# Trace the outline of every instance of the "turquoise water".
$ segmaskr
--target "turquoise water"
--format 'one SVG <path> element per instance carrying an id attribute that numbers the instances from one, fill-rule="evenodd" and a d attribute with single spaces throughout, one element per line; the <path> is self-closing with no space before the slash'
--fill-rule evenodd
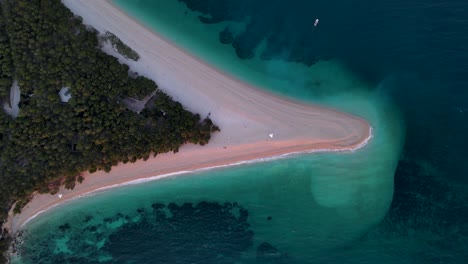
<path id="1" fill-rule="evenodd" d="M 339 60 L 318 60 L 311 66 L 280 59 L 263 60 L 257 56 L 249 60 L 240 60 L 234 50 L 218 41 L 218 32 L 228 26 L 234 32 L 243 32 L 249 19 L 215 24 L 202 24 L 195 14 L 179 1 L 138 1 L 118 0 L 117 4 L 183 48 L 235 77 L 284 96 L 329 106 L 364 117 L 371 123 L 375 136 L 367 147 L 352 153 L 335 153 L 300 155 L 277 160 L 257 163 L 168 178 L 140 185 L 126 186 L 67 203 L 34 219 L 26 226 L 25 243 L 21 247 L 22 263 L 94 262 L 127 263 L 313 263 L 333 251 L 353 244 L 383 219 L 391 204 L 393 192 L 393 178 L 404 139 L 403 123 L 386 90 L 392 83 L 385 79 L 372 83 L 353 72 L 350 67 Z M 259 43 L 257 53 L 266 48 L 266 43 Z"/>
<path id="2" fill-rule="evenodd" d="M 156 232 L 140 221 L 142 216 L 137 210 L 143 208 L 154 218 L 151 204 L 156 203 L 197 204 L 201 202 L 236 203 L 248 212 L 248 228 L 254 235 L 250 244 L 229 233 L 225 240 L 219 242 L 213 238 L 208 241 L 210 249 L 222 251 L 226 247 L 228 252 L 235 245 L 245 242 L 246 246 L 239 255 L 232 254 L 242 263 L 256 263 L 257 247 L 266 241 L 296 263 L 306 263 L 325 250 L 358 238 L 372 225 L 380 221 L 387 209 L 392 192 L 392 171 L 396 164 L 396 158 L 381 151 L 394 147 L 376 137 L 369 147 L 355 153 L 310 155 L 240 166 L 231 168 L 164 179 L 146 184 L 123 187 L 65 204 L 28 224 L 24 249 L 24 257 L 32 263 L 37 263 L 37 257 L 45 255 L 56 262 L 73 257 L 78 258 L 106 260 L 114 253 L 120 261 L 148 262 L 152 259 L 174 258 L 173 254 L 192 256 L 195 249 L 200 250 L 200 237 L 213 228 L 212 223 L 224 223 L 217 212 L 215 216 L 197 219 L 197 224 L 191 223 L 172 229 L 177 223 L 193 216 L 180 214 L 169 227 L 162 227 L 166 235 L 181 238 L 182 242 L 175 243 L 161 234 L 148 238 L 141 235 L 141 228 L 146 232 Z M 112 233 L 121 231 L 122 224 L 136 223 L 130 230 L 119 235 L 127 236 L 124 243 L 110 244 Z M 200 259 L 192 258 L 195 263 L 204 263 L 205 255 L 201 254 Z M 157 226 L 162 221 L 150 218 L 149 222 Z M 70 226 L 66 231 L 61 231 L 60 226 Z M 180 248 L 175 252 L 169 252 L 174 247 Z M 113 247 L 118 253 L 108 249 Z M 142 248 L 148 251 L 143 255 Z M 383 201 L 374 202 L 375 198 Z M 388 161 L 393 158 L 393 164 Z"/>

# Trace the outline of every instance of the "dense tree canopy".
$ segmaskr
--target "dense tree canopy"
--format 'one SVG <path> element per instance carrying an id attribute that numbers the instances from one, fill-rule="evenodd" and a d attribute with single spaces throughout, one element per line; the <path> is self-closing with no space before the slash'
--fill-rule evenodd
<path id="1" fill-rule="evenodd" d="M 158 89 L 154 82 L 144 77 L 129 76 L 129 66 L 120 64 L 117 59 L 102 52 L 99 48 L 97 32 L 86 28 L 79 17 L 75 17 L 59 0 L 2 0 L 0 4 L 0 104 L 8 101 L 12 82 L 17 79 L 21 92 L 19 117 L 13 118 L 0 110 L 0 219 L 4 220 L 13 201 L 25 201 L 34 191 L 54 192 L 61 183 L 73 187 L 81 172 L 101 170 L 108 171 L 119 162 L 134 162 L 139 159 L 147 159 L 150 155 L 177 150 L 184 143 L 206 144 L 210 138 L 210 134 L 218 129 L 209 119 L 201 120 L 200 116 L 184 110 L 183 106 Z M 128 97 L 141 98 L 155 91 L 155 96 L 150 100 L 151 104 L 138 114 L 127 109 L 121 99 Z M 70 87 L 71 98 L 68 103 L 63 103 L 58 95 L 61 87 Z"/>

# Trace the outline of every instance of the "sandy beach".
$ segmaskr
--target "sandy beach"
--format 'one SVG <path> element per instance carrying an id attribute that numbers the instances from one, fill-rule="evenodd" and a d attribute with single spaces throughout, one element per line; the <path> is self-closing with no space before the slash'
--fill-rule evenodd
<path id="1" fill-rule="evenodd" d="M 244 161 L 272 157 L 292 153 L 323 151 L 352 151 L 365 145 L 372 135 L 371 127 L 367 121 L 359 117 L 322 107 L 292 101 L 272 95 L 228 76 L 183 51 L 160 36 L 149 30 L 126 15 L 108 1 L 87 1 L 63 0 L 64 4 L 76 14 L 82 17 L 85 24 L 92 26 L 102 33 L 111 31 L 140 55 L 140 61 L 124 61 L 129 65 L 131 70 L 154 80 L 162 90 L 184 105 L 188 109 L 205 117 L 209 114 L 211 119 L 220 127 L 221 132 L 214 134 L 209 144 L 205 146 L 184 145 L 177 154 L 169 153 L 159 155 L 146 161 L 141 161 L 131 164 L 122 164 L 112 168 L 111 172 L 84 173 L 85 179 L 82 184 L 77 184 L 74 190 L 60 190 L 61 198 L 49 194 L 35 195 L 33 199 L 23 210 L 21 214 L 10 217 L 6 226 L 15 232 L 30 219 L 39 213 L 65 201 L 108 187 L 139 179 L 143 179 L 156 176 L 238 163 Z M 124 57 L 115 54 L 122 62 Z"/>

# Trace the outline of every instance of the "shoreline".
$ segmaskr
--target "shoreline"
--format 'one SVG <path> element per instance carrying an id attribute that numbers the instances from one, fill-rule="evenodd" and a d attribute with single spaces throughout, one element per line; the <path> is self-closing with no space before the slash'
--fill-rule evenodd
<path id="1" fill-rule="evenodd" d="M 61 198 L 48 194 L 36 194 L 30 202 L 23 208 L 22 213 L 14 216 L 10 213 L 8 221 L 4 226 L 13 234 L 20 230 L 26 223 L 43 213 L 63 203 L 107 189 L 172 176 L 229 166 L 237 165 L 296 154 L 311 152 L 352 152 L 365 146 L 373 136 L 372 127 L 362 118 L 325 107 L 308 104 L 274 95 L 235 79 L 208 65 L 196 57 L 185 52 L 156 33 L 148 29 L 124 13 L 110 1 L 75 1 L 63 0 L 62 2 L 74 13 L 83 17 L 83 23 L 93 26 L 101 33 L 105 30 L 112 32 L 140 55 L 140 60 L 136 62 L 125 60 L 117 54 L 112 54 L 128 65 L 132 71 L 154 80 L 162 90 L 193 112 L 199 113 L 202 117 L 211 112 L 211 120 L 220 127 L 221 132 L 213 134 L 209 143 L 205 146 L 183 145 L 177 154 L 169 153 L 160 154 L 145 161 L 140 160 L 134 163 L 118 164 L 108 173 L 101 171 L 91 174 L 87 172 L 83 173 L 85 179 L 83 183 L 77 184 L 73 190 L 60 189 Z"/>
<path id="2" fill-rule="evenodd" d="M 276 156 L 256 158 L 258 159 L 240 161 L 236 163 L 207 167 L 203 167 L 190 171 L 180 171 L 159 175 L 142 178 L 133 179 L 128 181 L 98 188 L 89 192 L 80 194 L 69 199 L 58 202 L 45 209 L 38 212 L 22 222 L 17 231 L 34 219 L 44 213 L 55 208 L 56 207 L 78 199 L 87 197 L 98 194 L 102 192 L 117 188 L 149 182 L 171 177 L 181 176 L 182 175 L 196 173 L 213 170 L 243 165 L 246 164 L 252 164 L 287 158 L 297 155 L 317 153 L 338 152 L 354 152 L 366 146 L 373 136 L 372 127 L 370 127 L 368 138 L 364 142 L 353 148 L 349 149 L 338 149 L 334 150 L 324 149 L 317 149 L 308 151 L 287 153 Z"/>
<path id="3" fill-rule="evenodd" d="M 17 231 L 18 231 L 29 222 L 42 214 L 59 206 L 75 200 L 98 194 L 101 192 L 108 191 L 112 189 L 149 182 L 171 177 L 175 177 L 187 174 L 197 173 L 201 172 L 230 167 L 238 166 L 246 164 L 253 164 L 286 158 L 297 155 L 317 153 L 338 152 L 353 152 L 366 146 L 373 136 L 373 135 L 371 126 L 368 138 L 361 144 L 351 149 L 336 150 L 318 149 L 309 151 L 285 153 L 278 156 L 264 157 L 252 160 L 246 160 L 230 164 L 207 167 L 203 167 L 190 171 L 179 171 L 166 174 L 158 175 L 142 178 L 133 179 L 128 181 L 98 188 L 89 192 L 80 194 L 69 199 L 58 202 L 45 209 L 38 212 L 22 222 Z"/>

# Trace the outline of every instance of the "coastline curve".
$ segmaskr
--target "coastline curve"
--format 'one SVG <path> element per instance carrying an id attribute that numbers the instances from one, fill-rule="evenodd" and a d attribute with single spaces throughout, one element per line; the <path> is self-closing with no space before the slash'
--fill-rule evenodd
<path id="1" fill-rule="evenodd" d="M 61 190 L 62 199 L 48 194 L 35 195 L 31 202 L 24 208 L 21 214 L 13 216 L 11 212 L 6 227 L 15 232 L 33 218 L 64 202 L 123 184 L 154 178 L 209 169 L 242 164 L 287 156 L 300 153 L 345 151 L 352 152 L 365 146 L 373 136 L 372 128 L 367 121 L 359 117 L 324 107 L 306 104 L 279 97 L 248 85 L 222 73 L 193 56 L 188 54 L 156 33 L 149 30 L 123 13 L 109 1 L 62 1 L 74 14 L 82 16 L 85 24 L 91 25 L 101 32 L 109 31 L 114 33 L 124 42 L 141 55 L 139 62 L 125 61 L 133 71 L 157 81 L 161 89 L 179 101 L 190 110 L 205 115 L 211 113 L 210 118 L 221 128 L 221 132 L 213 135 L 210 143 L 202 147 L 191 145 L 183 146 L 177 154 L 165 153 L 151 159 L 130 164 L 121 164 L 112 168 L 111 172 L 84 173 L 85 181 L 73 190 Z"/>

